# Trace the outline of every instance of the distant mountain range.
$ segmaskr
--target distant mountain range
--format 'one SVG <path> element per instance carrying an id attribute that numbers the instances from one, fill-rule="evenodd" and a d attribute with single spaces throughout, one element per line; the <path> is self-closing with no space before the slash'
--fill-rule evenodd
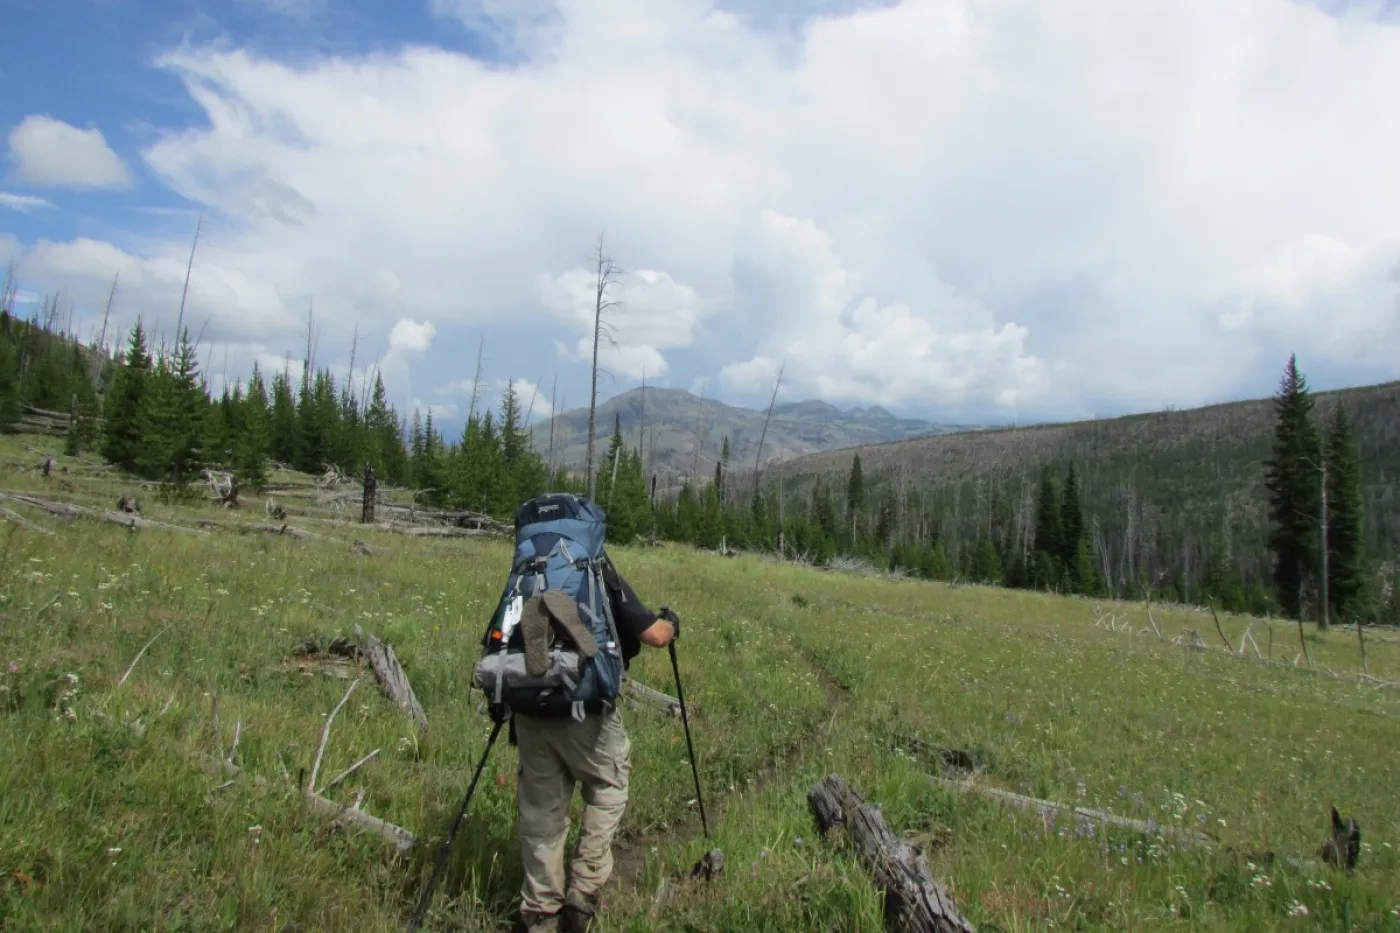
<path id="1" fill-rule="evenodd" d="M 729 440 L 732 471 L 752 471 L 767 411 L 732 406 L 679 388 L 635 388 L 597 404 L 597 459 L 603 458 L 618 418 L 629 448 L 639 446 L 643 424 L 648 465 L 663 487 L 694 469 L 699 476 L 712 475 L 726 436 Z M 919 419 L 899 418 L 879 406 L 843 410 L 821 400 L 777 403 L 763 443 L 763 462 L 768 463 L 823 451 L 895 441 L 978 428 L 970 425 L 945 425 Z M 549 456 L 551 425 L 555 463 L 581 469 L 586 455 L 588 409 L 567 410 L 533 427 L 534 443 L 542 455 Z"/>

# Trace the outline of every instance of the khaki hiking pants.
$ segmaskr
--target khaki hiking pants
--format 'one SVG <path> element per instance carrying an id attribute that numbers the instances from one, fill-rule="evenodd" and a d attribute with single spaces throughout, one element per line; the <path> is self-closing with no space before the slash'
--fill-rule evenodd
<path id="1" fill-rule="evenodd" d="M 554 719 L 515 716 L 518 757 L 518 817 L 524 873 L 521 896 L 521 912 L 550 915 L 561 910 L 565 895 L 565 844 L 575 783 L 581 784 L 584 806 L 578 850 L 571 867 L 570 887 L 587 896 L 594 896 L 610 877 L 613 867 L 611 844 L 626 808 L 630 770 L 630 741 L 617 710 L 607 714 L 589 713 L 581 723 L 569 717 Z"/>

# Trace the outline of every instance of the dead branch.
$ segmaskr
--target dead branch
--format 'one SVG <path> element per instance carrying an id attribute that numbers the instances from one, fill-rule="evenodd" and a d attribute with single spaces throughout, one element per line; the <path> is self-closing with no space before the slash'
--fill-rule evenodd
<path id="1" fill-rule="evenodd" d="M 322 761 L 334 718 L 347 701 L 362 679 L 357 677 L 350 684 L 341 700 L 334 708 L 328 716 L 323 726 L 320 742 L 306 790 L 307 795 L 314 794 L 315 783 Z"/>
<path id="2" fill-rule="evenodd" d="M 120 688 L 126 681 L 136 665 L 144 654 L 159 637 L 169 630 L 170 626 L 168 625 L 154 636 L 142 647 L 118 681 L 115 687 Z"/>
<path id="3" fill-rule="evenodd" d="M 1227 651 L 1233 655 L 1235 653 L 1233 647 L 1224 633 L 1212 600 L 1209 603 L 1209 608 L 1219 635 L 1224 643 Z M 1243 649 L 1241 647 L 1241 654 Z"/>
<path id="4" fill-rule="evenodd" d="M 830 774 L 808 791 L 807 800 L 820 834 L 825 838 L 832 828 L 844 828 L 856 849 L 861 861 L 884 892 L 884 910 L 887 929 L 903 933 L 974 933 L 975 929 L 961 914 L 948 890 L 933 878 L 922 848 L 908 845 L 891 831 L 878 807 L 867 804 L 839 775 Z"/>
<path id="5" fill-rule="evenodd" d="M 365 764 L 374 759 L 379 753 L 380 749 L 376 748 L 350 766 L 326 784 L 322 791 L 327 791 L 337 786 L 355 771 Z"/>
<path id="6" fill-rule="evenodd" d="M 398 854 L 404 854 L 413 847 L 415 840 L 414 835 L 405 829 L 372 816 L 357 808 L 336 803 L 320 795 L 307 791 L 304 796 L 305 802 L 312 811 L 331 816 L 334 822 L 342 822 L 354 825 L 377 835 L 394 846 Z"/>

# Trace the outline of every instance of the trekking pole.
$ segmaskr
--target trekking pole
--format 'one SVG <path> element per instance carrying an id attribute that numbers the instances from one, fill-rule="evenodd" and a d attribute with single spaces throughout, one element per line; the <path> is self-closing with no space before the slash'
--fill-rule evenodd
<path id="1" fill-rule="evenodd" d="M 409 926 L 409 933 L 417 930 L 422 921 L 440 873 L 444 866 L 456 833 L 470 802 L 491 750 L 498 737 L 505 720 L 496 721 L 471 782 L 439 855 L 427 887 L 421 897 Z"/>
<path id="2" fill-rule="evenodd" d="M 677 693 L 686 738 L 688 753 L 695 785 L 704 834 L 708 839 L 709 835 L 707 820 L 691 735 L 675 645 L 673 640 L 668 645 L 670 658 L 676 683 Z M 662 615 L 669 615 L 670 611 L 668 607 L 661 607 Z"/>

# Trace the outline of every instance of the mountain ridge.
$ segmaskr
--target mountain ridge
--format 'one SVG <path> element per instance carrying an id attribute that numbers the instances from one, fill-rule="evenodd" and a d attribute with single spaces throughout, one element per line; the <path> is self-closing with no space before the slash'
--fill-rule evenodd
<path id="1" fill-rule="evenodd" d="M 675 484 L 685 475 L 710 476 L 721 455 L 724 437 L 729 437 L 731 470 L 752 470 L 761 438 L 764 464 L 783 461 L 802 455 L 870 443 L 882 443 L 957 431 L 982 430 L 981 425 L 951 425 L 915 418 L 902 418 L 877 405 L 843 409 L 821 399 L 776 402 L 766 435 L 762 431 L 767 409 L 751 409 L 696 395 L 682 388 L 637 387 L 598 402 L 596 418 L 595 463 L 602 459 L 619 420 L 626 443 L 634 449 L 641 440 L 640 430 L 645 426 L 648 469 L 664 487 Z M 569 409 L 532 425 L 535 447 L 549 460 L 551 447 L 553 463 L 581 471 L 586 451 L 588 408 Z"/>

